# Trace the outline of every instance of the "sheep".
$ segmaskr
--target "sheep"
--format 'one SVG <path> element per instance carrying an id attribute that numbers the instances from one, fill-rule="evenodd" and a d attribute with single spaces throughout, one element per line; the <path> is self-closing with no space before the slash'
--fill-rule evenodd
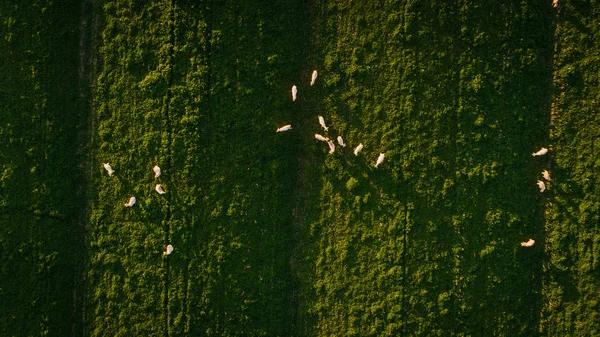
<path id="1" fill-rule="evenodd" d="M 535 241 L 536 240 L 530 239 L 528 240 L 530 241 L 525 242 L 521 242 L 521 246 L 526 247 L 530 247 L 534 245 Z"/>
<path id="2" fill-rule="evenodd" d="M 128 207 L 132 207 L 136 202 L 136 198 L 132 196 L 133 197 L 130 197 L 129 201 L 123 206 Z"/>
<path id="3" fill-rule="evenodd" d="M 104 163 L 103 165 L 106 171 L 108 172 L 109 176 L 112 176 L 115 171 L 114 168 L 113 170 L 109 163 Z"/>
<path id="4" fill-rule="evenodd" d="M 161 170 L 159 166 L 155 166 L 154 165 L 153 170 L 155 174 L 155 178 L 158 178 L 161 174 Z"/>
<path id="5" fill-rule="evenodd" d="M 161 184 L 157 184 L 155 187 L 155 190 L 160 194 L 164 194 L 166 193 L 163 188 Z"/>
<path id="6" fill-rule="evenodd" d="M 342 137 L 340 136 L 338 136 L 337 139 L 339 145 L 343 147 L 346 147 L 346 144 L 344 142 Z"/>
<path id="7" fill-rule="evenodd" d="M 546 179 L 547 181 L 551 181 L 552 180 L 548 171 L 547 170 L 543 170 L 542 173 L 542 174 L 545 180 Z"/>
<path id="8" fill-rule="evenodd" d="M 383 161 L 385 157 L 385 154 L 384 153 L 380 153 L 380 154 L 374 167 L 377 168 Z"/>
<path id="9" fill-rule="evenodd" d="M 328 127 L 326 125 L 323 117 L 322 116 L 318 116 L 318 119 L 320 124 L 326 132 L 327 130 L 328 132 Z"/>
<path id="10" fill-rule="evenodd" d="M 537 184 L 540 190 L 540 193 L 543 193 L 545 191 L 546 187 L 544 182 L 540 180 L 538 180 Z"/>
<path id="11" fill-rule="evenodd" d="M 173 246 L 169 244 L 170 245 L 167 245 L 166 249 L 163 253 L 163 255 L 170 255 L 173 251 L 174 250 Z"/>
<path id="12" fill-rule="evenodd" d="M 295 101 L 297 97 L 297 88 L 295 84 L 292 88 L 292 97 L 293 101 Z"/>
<path id="13" fill-rule="evenodd" d="M 319 134 L 315 134 L 315 137 L 317 140 L 326 142 L 330 140 L 329 139 Z"/>
<path id="14" fill-rule="evenodd" d="M 327 140 L 327 142 L 329 146 L 330 149 L 329 154 L 333 154 L 335 151 L 335 145 L 331 140 Z"/>
<path id="15" fill-rule="evenodd" d="M 543 147 L 539 150 L 539 151 L 532 154 L 532 156 L 540 156 L 545 155 L 548 151 L 548 149 Z"/>
<path id="16" fill-rule="evenodd" d="M 317 70 L 314 70 L 312 74 L 312 76 L 310 84 L 312 86 L 315 82 L 317 78 L 318 74 Z"/>
<path id="17" fill-rule="evenodd" d="M 290 130 L 292 128 L 291 125 L 287 125 L 283 126 L 277 129 L 276 132 L 282 132 Z"/>
<path id="18" fill-rule="evenodd" d="M 363 145 L 361 142 L 354 150 L 354 155 L 357 156 L 359 152 L 363 149 Z"/>

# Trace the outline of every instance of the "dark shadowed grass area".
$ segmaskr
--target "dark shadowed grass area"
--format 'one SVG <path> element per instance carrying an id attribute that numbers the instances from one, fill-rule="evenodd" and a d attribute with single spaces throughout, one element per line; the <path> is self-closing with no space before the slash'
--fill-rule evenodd
<path id="1" fill-rule="evenodd" d="M 83 180 L 79 168 L 82 156 L 78 153 L 79 131 L 85 129 L 86 112 L 78 98 L 78 45 L 80 1 L 64 1 L 59 4 L 45 1 L 14 2 L 5 0 L 0 6 L 0 51 L 0 70 L 3 78 L 0 84 L 0 253 L 0 334 L 8 336 L 58 335 L 65 336 L 81 333 L 81 276 L 84 250 L 83 229 L 80 225 L 80 211 L 83 206 L 78 192 Z"/>

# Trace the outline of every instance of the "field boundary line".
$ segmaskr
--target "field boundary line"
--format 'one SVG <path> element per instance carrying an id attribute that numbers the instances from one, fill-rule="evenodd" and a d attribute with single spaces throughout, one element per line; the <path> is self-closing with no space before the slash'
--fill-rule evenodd
<path id="1" fill-rule="evenodd" d="M 176 16 L 176 0 L 170 0 L 169 27 L 169 48 L 167 58 L 167 65 L 169 70 L 167 91 L 164 106 L 166 124 L 167 144 L 166 148 L 167 170 L 172 171 L 172 132 L 173 134 L 170 112 L 170 104 L 172 96 L 172 90 L 174 71 L 175 36 Z M 170 336 L 170 324 L 171 316 L 169 310 L 169 295 L 170 273 L 170 268 L 169 259 L 164 259 L 165 272 L 164 285 L 164 295 L 163 310 L 165 317 L 165 336 Z M 166 198 L 167 204 L 167 212 L 164 223 L 165 233 L 165 242 L 169 245 L 171 233 L 172 209 L 168 198 Z"/>

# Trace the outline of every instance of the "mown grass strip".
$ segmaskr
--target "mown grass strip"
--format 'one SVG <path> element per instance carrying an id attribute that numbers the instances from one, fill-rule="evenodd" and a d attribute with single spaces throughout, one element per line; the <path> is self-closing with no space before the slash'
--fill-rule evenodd
<path id="1" fill-rule="evenodd" d="M 48 1 L 31 1 L 26 3 L 4 2 L 0 3 L 0 68 L 3 79 L 0 83 L 0 252 L 2 256 L 0 263 L 0 334 L 25 336 L 38 335 L 67 335 L 80 333 L 80 282 L 84 248 L 79 220 L 80 210 L 85 206 L 78 199 L 79 186 L 83 180 L 78 168 L 81 159 L 78 155 L 78 126 L 86 117 L 78 99 L 77 64 L 77 39 L 80 1 L 66 1 L 59 3 Z"/>

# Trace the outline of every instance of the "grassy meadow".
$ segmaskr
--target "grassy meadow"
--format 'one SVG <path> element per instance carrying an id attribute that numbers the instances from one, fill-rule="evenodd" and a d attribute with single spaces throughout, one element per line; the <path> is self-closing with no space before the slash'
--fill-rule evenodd
<path id="1" fill-rule="evenodd" d="M 0 336 L 592 336 L 600 334 L 600 222 L 599 99 L 600 2 L 594 1 L 561 1 L 555 9 L 550 1 L 461 1 L 456 3 L 397 0 L 351 2 L 342 0 L 278 1 L 153 0 L 51 1 L 37 0 L 28 5 L 6 0 L 0 7 L 1 28 L 0 135 L 0 263 Z M 315 133 L 347 142 L 330 155 L 328 145 L 313 138 Z M 532 157 L 542 146 L 550 149 L 545 156 Z M 324 116 L 329 131 L 319 127 L 318 116 Z M 102 163 L 109 163 L 116 172 L 109 177 Z M 315 68 L 320 74 L 312 87 L 309 79 Z M 547 190 L 541 194 L 536 181 L 545 180 Z M 292 101 L 291 86 L 298 86 L 298 100 Z M 275 130 L 288 123 L 293 129 L 276 134 Z M 352 150 L 361 142 L 365 147 L 356 157 Z M 519 245 L 531 238 L 537 242 L 530 248 Z M 169 243 L 175 248 L 170 256 L 162 254 Z M 373 167 L 380 153 L 385 153 L 383 164 Z M 551 181 L 542 179 L 542 169 L 550 171 Z M 137 201 L 133 207 L 123 206 L 133 195 Z M 165 187 L 162 196 L 154 190 L 156 183 Z M 161 177 L 154 177 L 155 164 L 162 168 Z"/>
<path id="2" fill-rule="evenodd" d="M 29 1 L 25 2 L 3 1 L 0 5 L 0 69 L 3 77 L 0 83 L 0 253 L 3 257 L 0 261 L 0 336 L 67 336 L 81 331 L 81 324 L 84 251 L 85 204 L 81 198 L 84 193 L 83 157 L 80 146 L 89 140 L 81 132 L 87 128 L 87 110 L 79 97 L 78 52 L 78 32 L 80 7 L 77 1 L 64 1 L 54 4 L 43 1 Z"/>

